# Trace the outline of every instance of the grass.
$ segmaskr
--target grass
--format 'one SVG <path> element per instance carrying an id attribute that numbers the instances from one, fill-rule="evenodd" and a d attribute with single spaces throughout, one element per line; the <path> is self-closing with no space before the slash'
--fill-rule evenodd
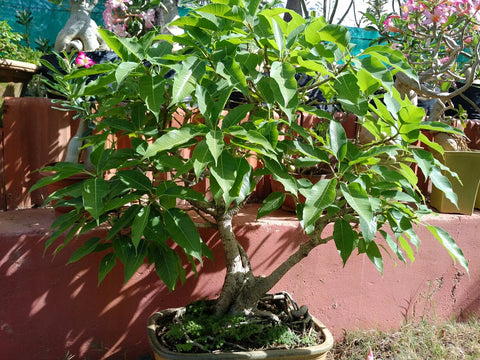
<path id="1" fill-rule="evenodd" d="M 434 323 L 423 321 L 404 325 L 400 330 L 388 332 L 374 331 L 368 331 L 346 332 L 344 342 L 337 343 L 326 360 L 365 360 L 371 347 L 375 360 L 442 360 L 476 360 L 480 359 L 480 319 L 472 319 L 466 322 L 458 322 L 454 321 L 439 323 Z"/>

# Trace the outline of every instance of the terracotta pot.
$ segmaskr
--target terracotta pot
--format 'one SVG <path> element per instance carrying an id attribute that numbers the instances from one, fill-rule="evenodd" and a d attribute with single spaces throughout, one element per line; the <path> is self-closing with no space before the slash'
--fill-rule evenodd
<path id="1" fill-rule="evenodd" d="M 165 318 L 173 318 L 180 308 L 172 308 L 154 314 L 149 318 L 147 328 L 149 341 L 153 351 L 156 360 L 165 360 L 178 359 L 183 360 L 206 359 L 216 359 L 220 360 L 227 359 L 267 359 L 274 360 L 278 359 L 285 360 L 305 360 L 310 359 L 325 360 L 328 352 L 333 346 L 333 337 L 329 330 L 317 319 L 313 318 L 317 331 L 321 331 L 325 339 L 324 343 L 320 345 L 295 349 L 269 350 L 261 351 L 218 353 L 192 354 L 177 353 L 169 350 L 162 345 L 158 338 L 157 334 L 159 326 L 158 321 Z"/>

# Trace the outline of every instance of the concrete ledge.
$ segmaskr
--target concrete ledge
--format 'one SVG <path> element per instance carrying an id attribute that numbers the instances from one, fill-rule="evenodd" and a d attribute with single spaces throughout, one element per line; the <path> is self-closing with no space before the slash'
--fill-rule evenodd
<path id="1" fill-rule="evenodd" d="M 4 359 L 62 359 L 68 352 L 77 358 L 106 359 L 135 359 L 150 353 L 146 332 L 146 319 L 157 310 L 184 305 L 191 301 L 205 297 L 215 297 L 220 290 L 224 275 L 223 268 L 224 263 L 218 238 L 212 230 L 202 230 L 202 235 L 214 252 L 215 262 L 207 262 L 197 278 L 190 272 L 186 282 L 171 293 L 161 284 L 152 268 L 142 267 L 128 283 L 124 284 L 121 266 L 108 275 L 102 284 L 97 288 L 97 269 L 102 253 L 72 264 L 65 265 L 73 250 L 68 249 L 53 258 L 51 253 L 42 254 L 49 227 L 55 216 L 51 209 L 27 209 L 0 213 L 0 338 L 0 353 Z M 448 254 L 426 229 L 418 229 L 422 243 L 414 263 L 395 263 L 385 255 L 385 274 L 383 278 L 364 255 L 352 256 L 344 269 L 333 242 L 318 248 L 283 279 L 274 290 L 290 292 L 299 303 L 308 305 L 311 311 L 329 327 L 337 339 L 341 338 L 344 329 L 397 328 L 402 322 L 421 317 L 434 317 L 444 319 L 454 316 L 463 319 L 473 314 L 480 315 L 480 262 L 476 259 L 480 251 L 480 212 L 475 212 L 472 216 L 443 214 L 427 219 L 430 223 L 441 226 L 452 234 L 470 262 L 470 275 L 453 262 Z M 250 205 L 237 217 L 238 237 L 250 255 L 257 275 L 266 274 L 304 240 L 299 230 L 299 225 L 289 213 L 279 211 L 267 218 L 255 221 L 256 205 Z"/>

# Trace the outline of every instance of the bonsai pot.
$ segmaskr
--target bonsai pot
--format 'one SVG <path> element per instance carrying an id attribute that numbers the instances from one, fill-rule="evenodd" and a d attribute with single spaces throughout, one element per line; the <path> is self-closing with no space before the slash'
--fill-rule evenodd
<path id="1" fill-rule="evenodd" d="M 149 341 L 153 351 L 156 360 L 162 360 L 179 359 L 183 360 L 204 359 L 261 359 L 304 360 L 308 359 L 325 360 L 328 352 L 333 346 L 333 337 L 329 330 L 317 319 L 313 317 L 316 330 L 322 333 L 325 340 L 322 344 L 303 348 L 254 351 L 228 352 L 193 354 L 175 352 L 168 349 L 162 344 L 161 339 L 162 335 L 158 335 L 160 326 L 159 323 L 172 320 L 177 312 L 183 310 L 183 308 L 171 308 L 154 314 L 149 318 L 147 328 Z"/>
<path id="2" fill-rule="evenodd" d="M 433 186 L 431 196 L 431 205 L 440 212 L 445 213 L 457 213 L 469 215 L 473 213 L 475 207 L 480 208 L 480 196 L 478 192 L 480 181 L 480 151 L 444 151 L 444 158 L 439 159 L 452 171 L 456 172 L 461 182 L 448 174 L 445 174 L 451 183 L 453 191 L 457 194 L 458 200 L 457 199 L 458 208 L 445 197 L 444 193 Z"/>

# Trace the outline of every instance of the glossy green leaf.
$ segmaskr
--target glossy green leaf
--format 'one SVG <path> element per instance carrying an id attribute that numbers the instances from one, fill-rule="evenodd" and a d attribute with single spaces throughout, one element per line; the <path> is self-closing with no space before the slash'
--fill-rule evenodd
<path id="1" fill-rule="evenodd" d="M 127 210 L 117 218 L 115 218 L 113 225 L 109 231 L 107 236 L 107 240 L 111 240 L 115 235 L 123 229 L 129 229 L 134 219 L 141 207 L 140 205 L 134 204 L 127 208 Z"/>
<path id="2" fill-rule="evenodd" d="M 147 106 L 148 110 L 150 110 L 154 116 L 158 118 L 160 109 L 165 103 L 164 93 L 165 91 L 165 82 L 162 75 L 150 76 L 152 75 L 143 75 L 138 78 L 139 92 L 140 97 L 142 98 Z"/>
<path id="3" fill-rule="evenodd" d="M 223 129 L 227 129 L 232 126 L 238 125 L 241 121 L 245 119 L 248 113 L 252 110 L 254 105 L 252 104 L 244 104 L 237 106 L 229 111 L 225 117 L 223 118 L 221 128 Z"/>
<path id="4" fill-rule="evenodd" d="M 257 220 L 260 218 L 265 216 L 271 213 L 281 207 L 285 200 L 286 196 L 286 194 L 282 192 L 273 192 L 267 196 L 260 207 L 257 214 Z"/>
<path id="5" fill-rule="evenodd" d="M 443 176 L 442 172 L 436 167 L 431 170 L 430 174 L 430 178 L 433 184 L 436 188 L 444 193 L 447 199 L 451 201 L 455 205 L 457 205 L 458 197 L 456 193 L 453 190 L 451 183 L 448 178 L 444 174 Z"/>
<path id="6" fill-rule="evenodd" d="M 103 281 L 106 276 L 115 266 L 117 262 L 117 257 L 115 253 L 109 253 L 102 258 L 100 262 L 98 273 L 98 286 Z"/>
<path id="7" fill-rule="evenodd" d="M 295 77 L 295 69 L 291 64 L 277 61 L 271 65 L 271 76 L 272 80 L 271 84 L 275 100 L 279 105 L 282 110 L 286 113 L 289 119 L 293 119 L 295 111 L 299 101 L 298 97 L 297 84 Z"/>
<path id="8" fill-rule="evenodd" d="M 193 220 L 184 211 L 177 208 L 172 208 L 165 212 L 164 216 L 166 228 L 172 239 L 174 241 L 181 247 L 185 253 L 194 257 L 202 263 L 202 241 Z"/>
<path id="9" fill-rule="evenodd" d="M 205 140 L 200 141 L 195 147 L 192 156 L 194 172 L 198 180 L 202 174 L 206 169 L 209 164 L 214 162 L 214 159 L 208 148 L 208 146 Z"/>
<path id="10" fill-rule="evenodd" d="M 339 219 L 334 223 L 334 228 L 333 235 L 336 247 L 342 259 L 344 266 L 352 253 L 356 247 L 356 234 L 353 230 L 349 222 L 343 219 Z"/>
<path id="11" fill-rule="evenodd" d="M 215 129 L 210 131 L 206 136 L 206 143 L 210 152 L 212 155 L 216 163 L 223 150 L 224 145 L 223 140 L 223 134 L 221 130 L 217 128 Z"/>
<path id="12" fill-rule="evenodd" d="M 104 205 L 103 199 L 108 193 L 109 188 L 108 184 L 104 179 L 100 178 L 93 178 L 86 180 L 83 184 L 83 190 L 82 194 L 83 200 L 83 204 L 86 210 L 90 213 L 93 218 L 98 219 L 102 212 Z"/>
<path id="13" fill-rule="evenodd" d="M 343 183 L 339 184 L 343 195 L 351 207 L 368 223 L 372 221 L 374 216 L 367 192 L 360 183 L 355 182 L 347 185 Z"/>
<path id="14" fill-rule="evenodd" d="M 312 187 L 304 189 L 300 189 L 300 192 L 306 197 L 305 205 L 303 211 L 303 227 L 306 228 L 313 224 L 321 215 L 325 208 L 333 203 L 335 199 L 337 180 L 335 179 L 322 179 L 312 186 Z"/>
<path id="15" fill-rule="evenodd" d="M 333 85 L 337 93 L 337 100 L 341 103 L 345 110 L 352 112 L 360 116 L 367 114 L 368 106 L 367 100 L 360 92 L 360 88 L 357 83 L 357 79 L 355 75 L 348 73 L 337 77 Z"/>
<path id="16" fill-rule="evenodd" d="M 399 260 L 400 260 L 406 264 L 406 260 L 396 240 L 394 240 L 390 234 L 383 230 L 379 230 L 385 240 L 390 248 L 391 248 Z"/>
<path id="17" fill-rule="evenodd" d="M 95 237 L 88 239 L 84 244 L 73 253 L 68 262 L 69 263 L 73 263 L 79 260 L 85 256 L 93 252 L 94 252 L 101 240 L 101 238 Z"/>
<path id="18" fill-rule="evenodd" d="M 155 268 L 156 272 L 160 278 L 171 291 L 173 291 L 180 276 L 180 271 L 184 271 L 180 264 L 181 264 L 181 260 L 176 252 L 163 243 L 157 243 L 151 247 L 148 252 L 149 260 L 155 264 Z"/>
<path id="19" fill-rule="evenodd" d="M 212 175 L 222 190 L 224 199 L 227 206 L 234 200 L 229 195 L 230 191 L 234 185 L 236 180 L 236 174 L 238 163 L 231 154 L 227 152 L 223 152 L 220 156 L 215 166 L 211 166 L 210 169 Z"/>
<path id="20" fill-rule="evenodd" d="M 113 241 L 113 245 L 115 253 L 120 260 L 124 266 L 124 282 L 126 283 L 135 273 L 138 269 L 144 262 L 147 255 L 147 246 L 145 241 L 143 241 L 136 247 L 129 238 L 125 237 L 116 237 Z"/>
<path id="21" fill-rule="evenodd" d="M 147 192 L 151 191 L 152 187 L 151 180 L 147 176 L 140 172 L 133 170 L 120 170 L 116 175 L 117 179 L 118 178 L 129 188 L 133 190 L 139 190 Z"/>
<path id="22" fill-rule="evenodd" d="M 139 63 L 135 62 L 124 62 L 120 63 L 115 72 L 115 76 L 117 84 L 117 87 L 120 86 L 124 79 L 130 75 L 139 65 Z"/>
<path id="23" fill-rule="evenodd" d="M 138 247 L 142 239 L 144 231 L 149 219 L 150 210 L 150 206 L 142 206 L 134 217 L 131 229 L 131 239 L 134 246 L 136 248 Z"/>
<path id="24" fill-rule="evenodd" d="M 202 133 L 197 126 L 189 126 L 185 125 L 182 127 L 177 129 L 173 129 L 164 135 L 159 138 L 152 144 L 148 147 L 145 153 L 144 158 L 148 158 L 156 155 L 160 152 L 170 150 L 178 146 L 186 143 L 195 137 Z"/>
<path id="25" fill-rule="evenodd" d="M 366 253 L 371 262 L 373 263 L 379 272 L 383 274 L 383 261 L 382 256 L 379 249 L 377 245 L 374 241 L 373 241 L 368 244 L 366 251 Z"/>
<path id="26" fill-rule="evenodd" d="M 341 123 L 336 121 L 329 121 L 329 127 L 328 131 L 330 142 L 331 147 L 336 156 L 339 161 L 343 160 L 347 152 L 347 144 L 348 140 L 344 129 Z"/>
<path id="27" fill-rule="evenodd" d="M 434 236 L 447 250 L 454 261 L 458 261 L 463 268 L 468 272 L 469 271 L 468 262 L 464 256 L 462 251 L 455 241 L 448 232 L 441 228 L 436 226 L 430 225 L 425 226 Z"/>
<path id="28" fill-rule="evenodd" d="M 172 103 L 174 104 L 182 101 L 187 97 L 195 90 L 196 84 L 200 82 L 200 78 L 201 79 L 205 72 L 205 64 L 193 56 L 184 61 L 180 70 L 180 71 L 175 74 L 172 92 Z"/>

